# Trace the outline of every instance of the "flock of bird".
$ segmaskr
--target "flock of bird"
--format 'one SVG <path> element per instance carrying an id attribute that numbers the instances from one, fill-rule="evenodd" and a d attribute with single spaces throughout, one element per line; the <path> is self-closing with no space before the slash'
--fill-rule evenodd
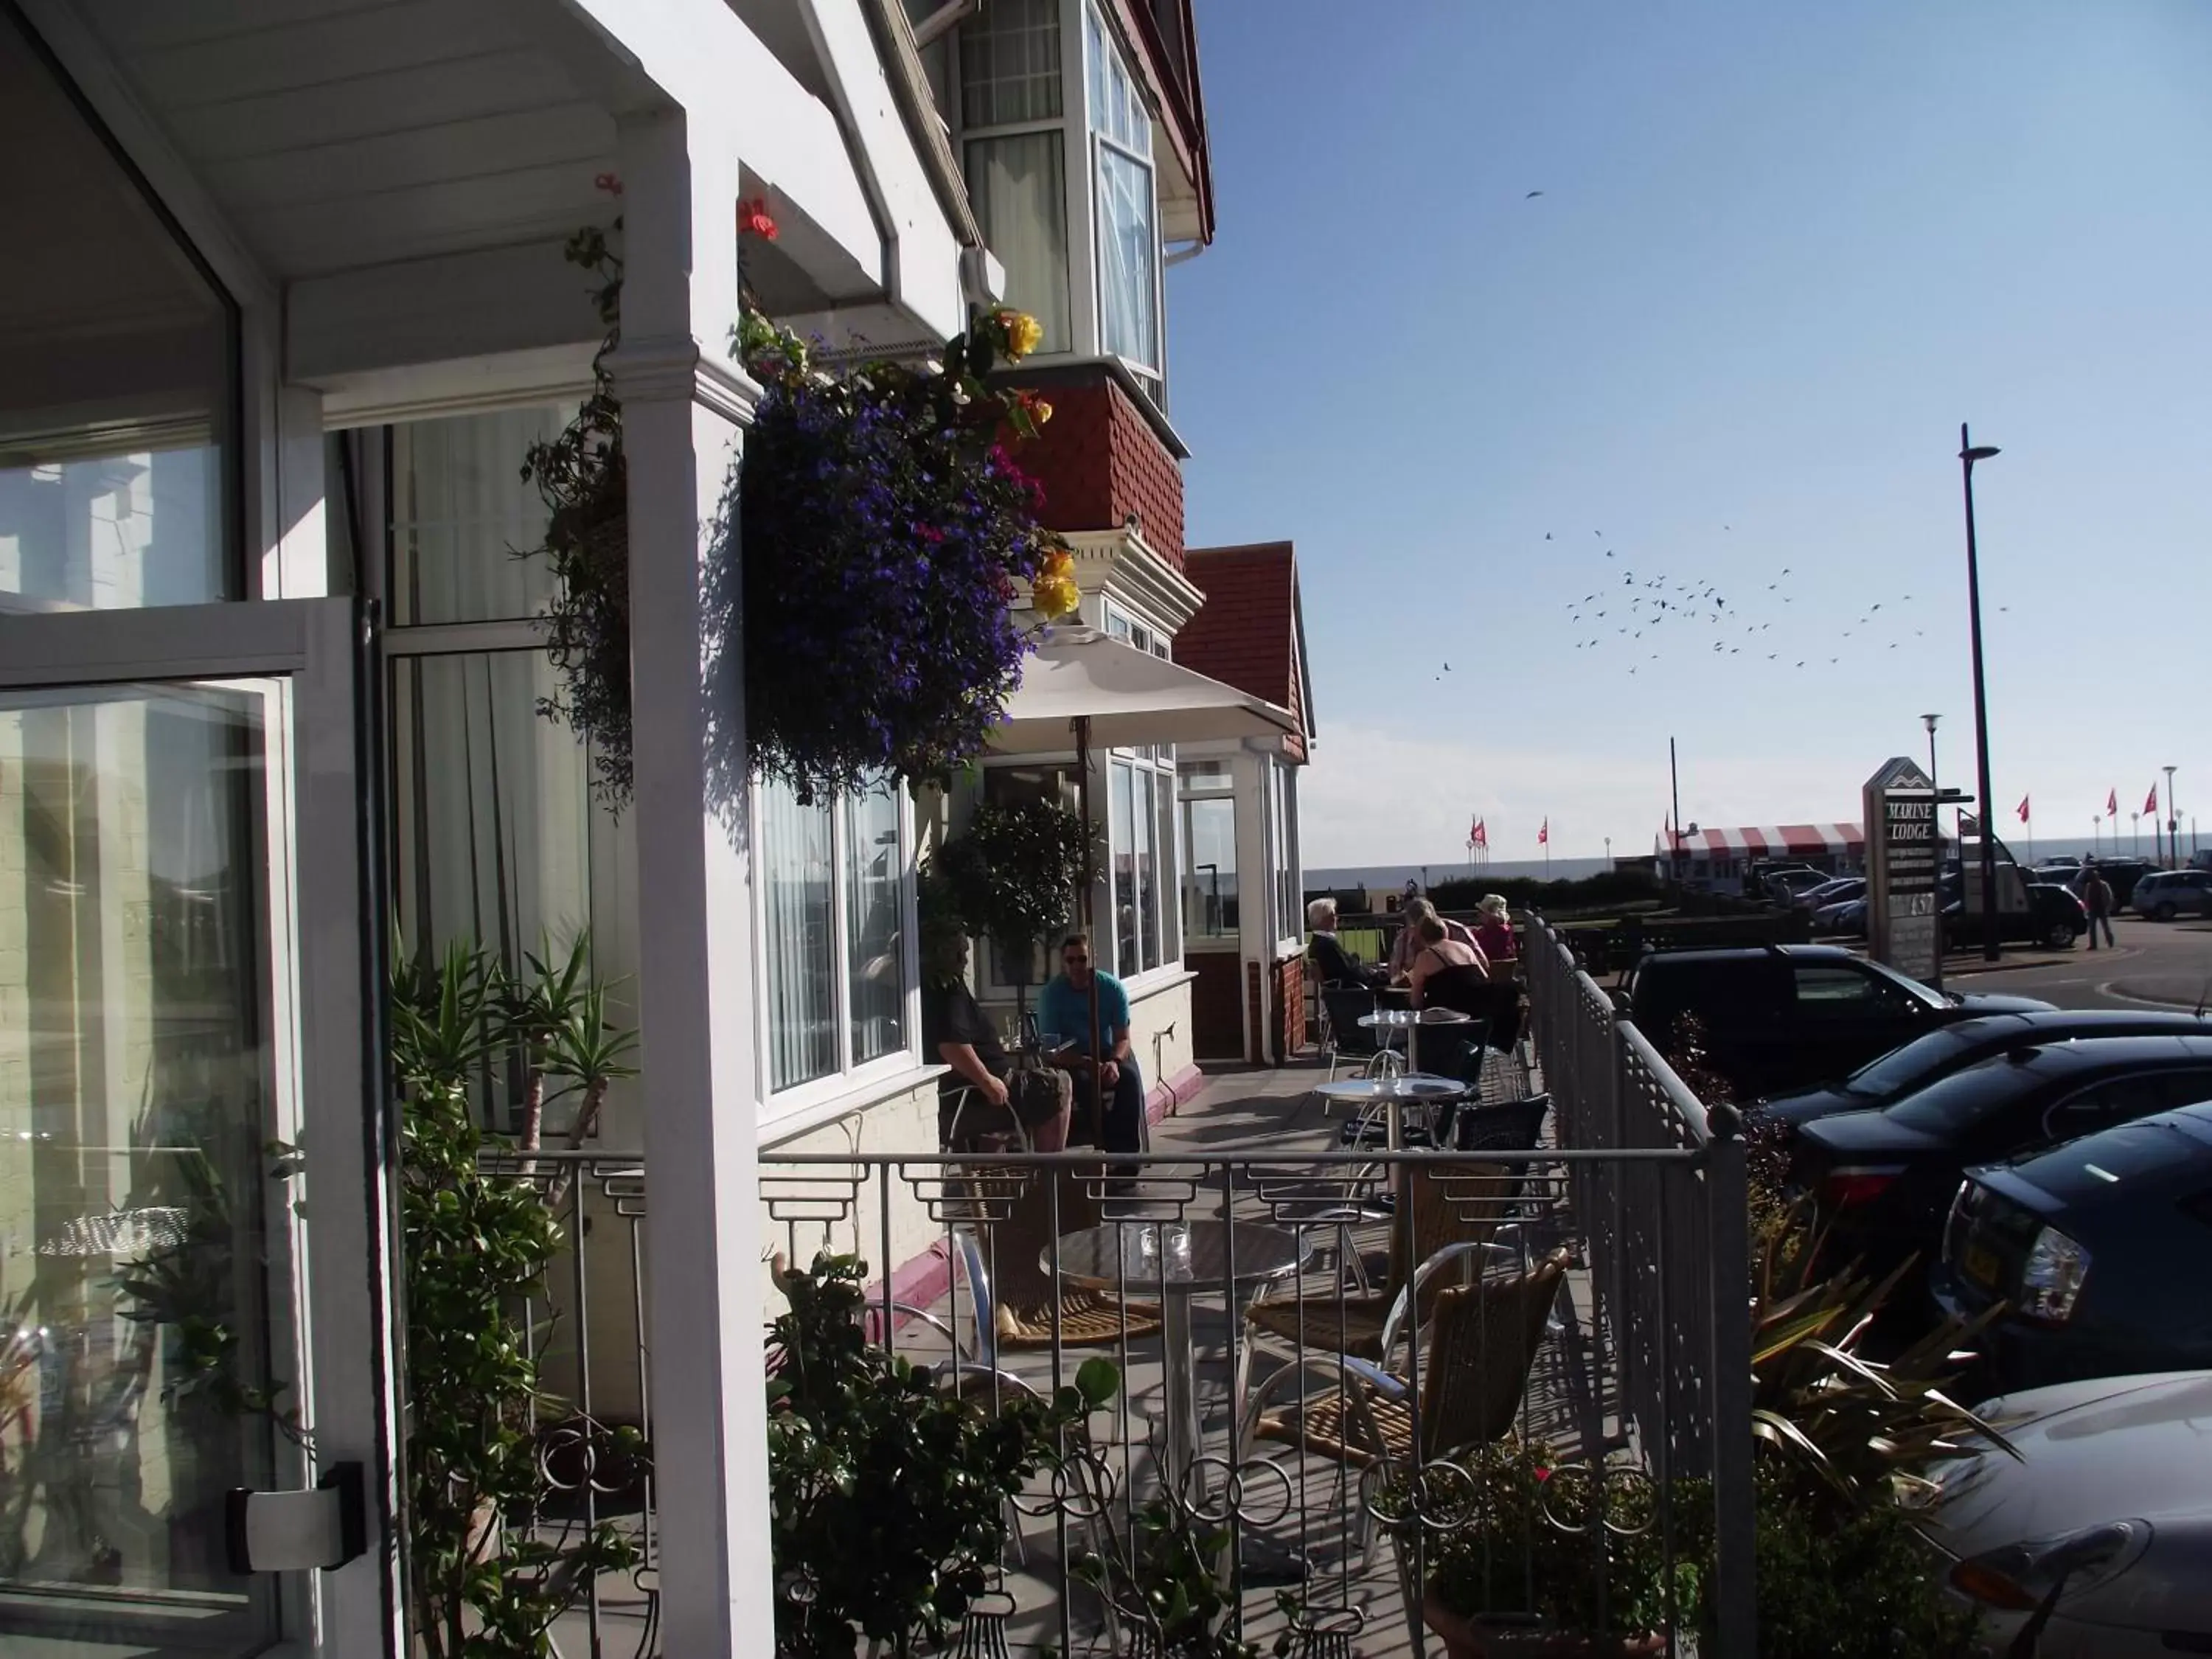
<path id="1" fill-rule="evenodd" d="M 1839 614 L 1794 588 L 1792 567 L 1779 566 L 1764 583 L 1732 594 L 1711 580 L 1634 570 L 1614 548 L 1607 547 L 1591 560 L 1595 586 L 1564 604 L 1575 650 L 1615 661 L 1633 676 L 1673 656 L 1737 657 L 1794 672 L 1894 653 L 1926 635 L 1925 620 L 1912 593 L 1858 599 Z M 1591 534 L 1601 544 L 1607 538 L 1601 529 Z"/>

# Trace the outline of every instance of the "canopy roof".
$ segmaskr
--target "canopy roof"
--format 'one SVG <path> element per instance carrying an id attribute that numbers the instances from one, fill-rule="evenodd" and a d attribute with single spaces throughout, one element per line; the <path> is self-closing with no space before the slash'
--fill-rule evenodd
<path id="1" fill-rule="evenodd" d="M 992 737 L 993 748 L 1009 753 L 1049 752 L 1073 749 L 1073 721 L 1089 719 L 1091 744 L 1102 746 L 1193 743 L 1252 738 L 1279 738 L 1300 732 L 1298 719 L 1288 710 L 1085 627 L 1054 629 L 1024 664 L 1022 684 L 1008 702 L 1006 718 Z"/>

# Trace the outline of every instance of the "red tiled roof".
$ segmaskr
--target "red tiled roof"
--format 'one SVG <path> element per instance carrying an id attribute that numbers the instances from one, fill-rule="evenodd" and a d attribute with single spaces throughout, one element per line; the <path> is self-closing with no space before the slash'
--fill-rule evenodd
<path id="1" fill-rule="evenodd" d="M 1313 733 L 1293 544 L 1288 542 L 1186 550 L 1183 572 L 1206 595 L 1203 605 L 1176 635 L 1173 649 L 1177 663 L 1296 713 L 1306 734 Z M 1287 746 L 1303 761 L 1304 744 L 1293 738 Z"/>

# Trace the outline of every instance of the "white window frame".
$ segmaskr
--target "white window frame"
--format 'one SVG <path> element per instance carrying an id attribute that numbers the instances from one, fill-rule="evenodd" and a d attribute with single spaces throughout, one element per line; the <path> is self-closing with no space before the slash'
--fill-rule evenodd
<path id="1" fill-rule="evenodd" d="M 1178 769 L 1173 744 L 1112 748 L 1101 771 L 1105 789 L 1103 823 L 1107 836 L 1107 860 L 1104 872 L 1108 913 L 1116 927 L 1101 931 L 1112 936 L 1093 941 L 1102 958 L 1110 952 L 1114 959 L 1109 969 L 1126 984 L 1152 983 L 1156 977 L 1183 966 L 1180 898 L 1182 863 L 1177 808 Z M 1161 961 L 1152 967 L 1127 968 L 1120 963 L 1115 859 L 1122 849 L 1115 838 L 1112 820 L 1113 765 L 1124 764 L 1153 775 L 1156 928 L 1161 943 Z M 1139 611 L 1103 593 L 1099 598 L 1100 631 L 1166 660 L 1172 660 L 1170 635 Z"/>
<path id="2" fill-rule="evenodd" d="M 1270 901 L 1274 911 L 1277 954 L 1302 951 L 1304 939 L 1303 886 L 1297 817 L 1297 769 L 1281 757 L 1270 757 L 1267 763 L 1272 775 L 1267 787 L 1271 857 Z"/>
<path id="3" fill-rule="evenodd" d="M 749 851 L 753 927 L 760 944 L 758 969 L 755 975 L 756 1093 L 763 1129 L 830 1103 L 899 1083 L 921 1066 L 919 955 L 916 921 L 916 828 L 911 793 L 902 779 L 890 786 L 899 805 L 901 846 L 900 912 L 904 1000 L 902 1046 L 871 1060 L 854 1065 L 850 1008 L 849 909 L 852 899 L 846 879 L 850 830 L 848 797 L 840 794 L 830 801 L 831 935 L 836 963 L 831 976 L 832 1018 L 836 1037 L 837 1067 L 820 1077 L 775 1089 L 773 1081 L 765 847 L 757 840 Z M 750 786 L 750 807 L 755 824 L 763 824 L 763 785 L 757 778 Z"/>
<path id="4" fill-rule="evenodd" d="M 1160 237 L 1157 167 L 1152 153 L 1149 107 L 1144 104 L 1142 82 L 1130 71 L 1111 25 L 1092 0 L 1084 0 L 1081 7 L 1083 149 L 1088 170 L 1085 197 L 1089 206 L 1093 329 L 1091 337 L 1100 357 L 1116 357 L 1164 406 L 1165 371 L 1164 257 Z M 1151 362 L 1140 361 L 1109 349 L 1104 337 L 1107 247 L 1098 228 L 1108 202 L 1104 182 L 1104 153 L 1109 151 L 1143 172 L 1151 243 Z M 1103 56 L 1101 77 L 1109 91 L 1121 85 L 1139 111 L 1142 147 L 1110 135 L 1108 109 L 1091 105 L 1090 73 L 1095 51 Z"/>

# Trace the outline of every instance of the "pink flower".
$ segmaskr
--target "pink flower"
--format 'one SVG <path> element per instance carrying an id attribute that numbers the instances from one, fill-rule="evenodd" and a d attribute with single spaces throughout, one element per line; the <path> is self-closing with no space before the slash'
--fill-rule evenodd
<path id="1" fill-rule="evenodd" d="M 1538 1468 L 1534 1471 L 1534 1478 L 1540 1482 L 1548 1481 L 1552 1475 L 1553 1470 L 1547 1468 Z"/>
<path id="2" fill-rule="evenodd" d="M 764 198 L 757 198 L 748 200 L 740 200 L 738 208 L 738 224 L 740 233 L 757 235 L 767 240 L 776 240 L 779 233 L 776 222 L 767 210 Z"/>

